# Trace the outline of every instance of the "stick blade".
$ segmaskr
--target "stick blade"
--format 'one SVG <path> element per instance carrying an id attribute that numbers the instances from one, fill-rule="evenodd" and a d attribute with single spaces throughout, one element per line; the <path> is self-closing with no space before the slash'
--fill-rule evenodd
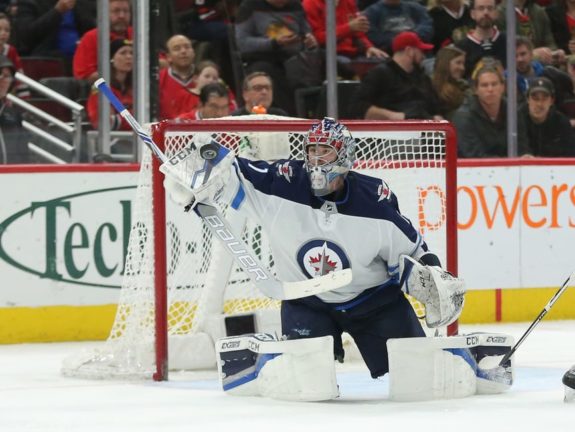
<path id="1" fill-rule="evenodd" d="M 283 282 L 284 293 L 283 298 L 284 300 L 288 300 L 300 298 L 319 294 L 339 288 L 348 285 L 352 280 L 352 273 L 351 269 L 344 269 L 339 271 L 331 272 L 326 275 L 320 277 L 294 282 Z"/>

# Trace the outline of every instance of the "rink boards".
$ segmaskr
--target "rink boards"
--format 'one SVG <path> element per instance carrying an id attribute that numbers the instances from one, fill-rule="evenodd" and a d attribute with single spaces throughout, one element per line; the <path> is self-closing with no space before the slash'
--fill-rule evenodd
<path id="1" fill-rule="evenodd" d="M 0 323 L 0 343 L 36 341 L 98 339 L 106 338 L 113 319 L 121 282 L 138 169 L 136 165 L 53 167 L 0 167 L 0 182 L 2 205 L 0 212 Z M 462 318 L 462 322 L 530 321 L 534 318 L 575 266 L 572 250 L 573 231 L 575 226 L 575 183 L 574 160 L 528 160 L 462 161 L 458 170 L 458 207 L 459 273 L 467 282 L 470 290 Z M 574 290 L 567 290 L 547 318 L 575 318 L 575 311 L 567 306 L 575 300 Z"/>

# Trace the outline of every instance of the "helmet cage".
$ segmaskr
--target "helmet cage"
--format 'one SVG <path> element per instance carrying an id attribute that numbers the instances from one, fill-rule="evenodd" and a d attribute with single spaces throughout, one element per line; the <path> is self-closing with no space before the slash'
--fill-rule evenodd
<path id="1" fill-rule="evenodd" d="M 353 165 L 355 158 L 355 142 L 348 129 L 342 124 L 330 118 L 325 118 L 320 122 L 313 125 L 306 136 L 304 158 L 305 164 L 305 168 L 308 173 L 315 194 L 319 196 L 325 195 L 333 191 L 331 185 L 339 176 L 345 176 Z M 337 156 L 335 160 L 320 165 L 316 164 L 317 160 L 321 160 L 321 156 L 310 158 L 308 151 L 309 146 L 325 146 L 334 150 Z"/>

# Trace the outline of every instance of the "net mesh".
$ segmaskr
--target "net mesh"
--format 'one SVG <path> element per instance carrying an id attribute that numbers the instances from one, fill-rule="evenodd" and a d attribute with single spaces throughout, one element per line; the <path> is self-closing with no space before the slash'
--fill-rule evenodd
<path id="1" fill-rule="evenodd" d="M 263 296 L 231 259 L 196 215 L 184 211 L 166 199 L 166 228 L 168 331 L 170 337 L 193 334 L 204 330 L 209 317 L 223 313 L 227 315 L 279 307 L 279 303 Z M 65 375 L 99 378 L 118 377 L 150 378 L 155 371 L 154 348 L 154 234 L 151 203 L 152 164 L 150 152 L 146 151 L 143 158 L 132 216 L 133 220 L 122 287 L 115 321 L 109 337 L 102 349 L 64 360 L 63 371 Z M 421 130 L 374 129 L 368 124 L 357 124 L 349 128 L 357 144 L 355 170 L 383 179 L 381 194 L 385 194 L 385 182 L 398 197 L 401 211 L 422 232 L 427 243 L 442 261 L 446 262 L 446 132 L 427 126 Z M 308 125 L 295 127 L 289 120 L 274 123 L 273 129 L 266 121 L 255 122 L 234 118 L 228 125 L 211 131 L 215 139 L 241 156 L 256 159 L 275 159 L 280 158 L 303 159 L 303 142 Z M 274 265 L 266 235 L 259 226 L 224 206 L 219 206 L 220 211 L 255 254 L 273 273 Z M 189 145 L 197 131 L 180 125 L 172 129 L 167 125 L 162 137 L 165 155 L 169 157 Z M 417 316 L 424 317 L 424 307 L 413 301 Z"/>

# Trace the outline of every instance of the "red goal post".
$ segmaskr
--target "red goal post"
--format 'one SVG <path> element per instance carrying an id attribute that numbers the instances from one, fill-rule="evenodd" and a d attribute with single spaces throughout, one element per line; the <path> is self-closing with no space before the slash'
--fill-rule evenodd
<path id="1" fill-rule="evenodd" d="M 133 224 L 128 248 L 125 275 L 114 326 L 104 349 L 97 353 L 66 361 L 62 370 L 67 375 L 105 378 L 111 376 L 167 379 L 168 369 L 202 368 L 215 366 L 213 339 L 241 330 L 248 319 L 248 328 L 270 332 L 279 331 L 278 303 L 262 296 L 210 235 L 196 215 L 184 212 L 165 198 L 158 162 L 145 151 L 134 206 Z M 381 177 L 397 195 L 401 210 L 423 234 L 431 250 L 437 253 L 448 271 L 457 274 L 456 140 L 453 125 L 444 121 L 344 121 L 357 142 L 355 170 Z M 214 120 L 182 122 L 168 121 L 152 125 L 152 135 L 155 142 L 168 157 L 189 144 L 195 133 L 210 132 L 220 142 L 243 157 L 272 160 L 283 158 L 302 159 L 304 135 L 314 121 L 264 116 L 247 116 Z M 262 262 L 273 270 L 273 260 L 265 235 L 256 224 L 223 207 L 221 211 Z M 449 327 L 448 334 L 458 333 L 456 324 Z"/>

